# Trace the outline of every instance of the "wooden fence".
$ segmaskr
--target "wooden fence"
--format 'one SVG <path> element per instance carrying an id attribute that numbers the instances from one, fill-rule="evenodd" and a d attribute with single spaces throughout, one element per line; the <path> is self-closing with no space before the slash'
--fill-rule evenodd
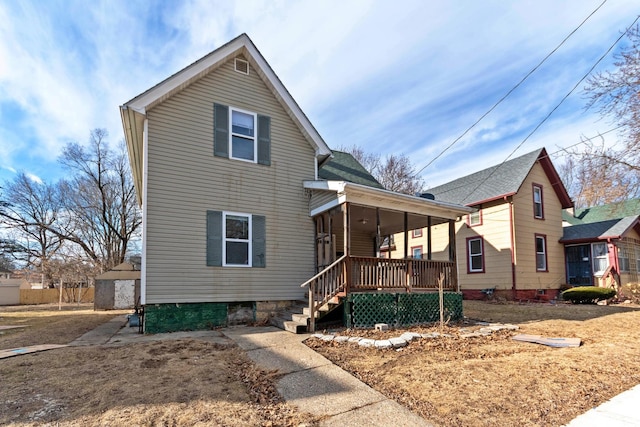
<path id="1" fill-rule="evenodd" d="M 59 302 L 59 289 L 20 289 L 20 304 L 24 305 L 43 304 L 55 303 Z M 63 291 L 63 295 L 62 302 L 69 303 L 78 302 L 78 288 L 65 288 Z M 95 288 L 91 287 L 89 288 L 81 288 L 81 297 L 80 302 L 85 303 L 90 303 L 94 302 L 94 298 Z"/>

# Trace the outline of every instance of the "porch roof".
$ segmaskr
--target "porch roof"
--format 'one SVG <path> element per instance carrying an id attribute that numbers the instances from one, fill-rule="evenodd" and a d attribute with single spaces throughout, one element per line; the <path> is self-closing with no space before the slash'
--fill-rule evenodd
<path id="1" fill-rule="evenodd" d="M 613 239 L 620 239 L 629 230 L 634 227 L 640 229 L 639 219 L 638 216 L 624 217 L 626 218 L 569 226 L 564 228 L 563 233 L 563 238 L 559 241 L 562 243 L 584 243 L 594 241 Z"/>
<path id="2" fill-rule="evenodd" d="M 314 216 L 346 202 L 366 206 L 418 215 L 435 217 L 454 220 L 473 211 L 471 208 L 453 203 L 433 200 L 353 183 L 344 181 L 328 181 L 319 180 L 315 181 L 304 181 L 303 185 L 305 189 L 313 191 L 332 192 L 336 194 L 336 198 L 325 204 L 310 211 L 310 215 Z"/>

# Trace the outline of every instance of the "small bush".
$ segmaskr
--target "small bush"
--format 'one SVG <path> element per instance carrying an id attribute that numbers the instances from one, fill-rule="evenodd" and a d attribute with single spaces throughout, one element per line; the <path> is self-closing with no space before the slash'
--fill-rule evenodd
<path id="1" fill-rule="evenodd" d="M 575 304 L 592 304 L 598 301 L 612 298 L 616 295 L 616 291 L 611 288 L 605 288 L 593 286 L 583 286 L 581 287 L 575 287 L 562 292 L 562 298 L 567 301 L 570 301 Z"/>

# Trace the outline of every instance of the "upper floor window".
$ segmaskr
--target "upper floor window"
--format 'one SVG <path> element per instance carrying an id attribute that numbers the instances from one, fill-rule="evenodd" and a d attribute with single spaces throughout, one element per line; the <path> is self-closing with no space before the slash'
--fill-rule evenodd
<path id="1" fill-rule="evenodd" d="M 475 226 L 482 225 L 482 213 L 481 209 L 477 209 L 479 210 L 473 212 L 468 215 L 468 225 L 471 227 Z"/>
<path id="2" fill-rule="evenodd" d="M 538 219 L 544 219 L 543 198 L 543 193 L 542 186 L 534 184 L 533 187 L 533 199 L 534 213 L 534 217 Z"/>
<path id="3" fill-rule="evenodd" d="M 214 107 L 214 156 L 229 158 L 266 165 L 270 165 L 271 143 L 271 124 L 270 117 L 216 103 Z"/>
<path id="4" fill-rule="evenodd" d="M 256 136 L 255 131 L 257 114 L 230 108 L 230 122 L 231 134 L 230 157 L 235 159 L 244 160 L 255 162 L 257 151 Z"/>
<path id="5" fill-rule="evenodd" d="M 535 235 L 536 260 L 536 271 L 548 271 L 547 262 L 546 240 L 546 236 L 542 235 Z"/>
<path id="6" fill-rule="evenodd" d="M 421 227 L 420 229 L 416 229 L 412 230 L 412 238 L 416 238 L 421 237 L 423 236 Z"/>
<path id="7" fill-rule="evenodd" d="M 471 273 L 479 273 L 484 272 L 484 262 L 483 241 L 484 240 L 480 237 L 467 238 L 467 250 L 468 272 Z"/>

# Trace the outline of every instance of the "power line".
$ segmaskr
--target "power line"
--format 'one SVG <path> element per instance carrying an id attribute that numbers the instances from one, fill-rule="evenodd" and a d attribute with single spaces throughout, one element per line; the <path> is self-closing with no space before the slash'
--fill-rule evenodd
<path id="1" fill-rule="evenodd" d="M 472 194 L 494 174 L 504 163 L 508 161 L 515 152 L 537 131 L 577 88 L 591 73 L 596 67 L 611 51 L 636 23 L 640 18 L 639 14 L 634 20 L 630 26 L 626 29 L 606 51 L 590 68 L 583 76 L 573 87 L 560 101 L 520 143 L 516 147 L 506 158 L 505 160 L 492 170 L 490 174 L 477 185 L 474 189 L 469 192 L 469 196 Z"/>
<path id="2" fill-rule="evenodd" d="M 415 173 L 416 176 L 433 163 L 458 142 L 481 121 L 488 115 L 525 81 L 530 76 L 553 54 L 589 19 L 609 0 L 605 0 L 592 12 L 572 31 L 548 54 L 531 70 L 511 89 L 501 98 L 486 112 L 479 118 L 459 136 L 435 157 Z"/>

